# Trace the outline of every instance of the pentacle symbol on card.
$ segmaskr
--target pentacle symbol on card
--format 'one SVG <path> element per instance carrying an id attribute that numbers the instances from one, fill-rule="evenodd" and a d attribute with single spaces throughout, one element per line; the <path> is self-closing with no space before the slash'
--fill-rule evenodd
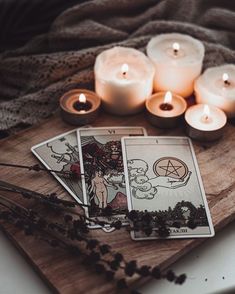
<path id="1" fill-rule="evenodd" d="M 185 177 L 188 173 L 188 168 L 186 164 L 181 160 L 177 158 L 173 157 L 163 157 L 159 159 L 154 163 L 153 168 L 154 173 L 158 176 L 164 176 L 173 178 L 178 179 L 184 179 Z"/>

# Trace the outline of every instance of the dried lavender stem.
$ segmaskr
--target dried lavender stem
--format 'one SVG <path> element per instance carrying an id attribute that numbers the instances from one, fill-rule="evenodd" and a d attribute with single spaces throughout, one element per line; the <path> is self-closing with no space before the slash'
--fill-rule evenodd
<path id="1" fill-rule="evenodd" d="M 87 221 L 92 222 L 97 224 L 101 224 L 99 222 L 94 219 L 88 217 L 84 214 L 79 213 L 68 208 L 62 207 L 59 204 L 51 202 L 47 195 L 46 195 L 36 192 L 17 186 L 0 180 L 0 190 L 5 191 L 22 194 L 23 193 L 27 193 L 34 199 L 44 203 L 48 203 L 61 210 L 61 211 L 65 211 L 72 214 L 82 217 L 84 217 Z M 74 207 L 77 206 L 89 207 L 89 205 L 76 203 L 71 201 L 59 199 L 62 205 L 63 204 L 67 205 L 68 204 Z M 109 222 L 105 222 L 104 221 L 105 225 L 110 225 L 110 223 Z"/>
<path id="2" fill-rule="evenodd" d="M 0 188 L 2 188 L 5 190 L 6 190 L 17 193 L 27 193 L 33 197 L 33 198 L 42 199 L 49 201 L 48 197 L 46 196 L 49 196 L 38 192 L 33 191 L 10 183 L 0 180 Z M 78 206 L 85 206 L 87 205 L 79 204 L 76 202 L 67 200 L 59 199 L 60 203 L 65 205 L 67 204 L 73 206 L 71 207 Z"/>
<path id="3" fill-rule="evenodd" d="M 29 225 L 37 225 L 37 221 L 41 218 L 39 214 L 31 210 L 24 208 L 3 196 L 0 195 L 0 205 L 4 206 L 16 214 L 18 219 L 21 218 L 25 219 Z M 71 244 L 67 242 L 62 240 L 57 234 L 64 236 L 64 234 L 60 230 L 56 230 L 56 232 L 53 232 L 53 229 L 48 226 L 48 222 L 45 220 L 47 229 L 35 227 L 36 231 L 40 233 L 40 230 L 45 233 L 51 238 L 56 239 L 58 243 L 63 244 L 64 248 L 70 249 Z M 182 283 L 185 279 L 185 274 L 177 277 L 172 271 L 168 274 L 161 274 L 161 277 L 169 279 L 171 281 L 175 280 L 177 284 L 178 283 Z M 145 277 L 147 272 L 143 273 L 140 271 L 144 268 L 149 268 L 148 272 L 152 267 L 144 266 L 140 268 L 136 267 L 133 272 L 133 274 L 135 273 Z M 126 267 L 128 265 L 127 261 L 123 257 L 121 264 L 117 265 L 116 269 L 114 268 L 115 272 L 119 268 L 125 271 Z M 99 258 L 99 261 L 103 263 L 112 270 L 114 270 L 109 260 Z M 49 224 L 54 224 L 55 227 L 63 229 L 66 232 L 69 228 L 65 226 L 65 229 L 62 224 L 54 223 L 53 222 Z M 78 232 L 81 237 L 81 241 L 83 241 L 89 245 L 89 238 L 83 236 L 82 232 Z M 79 247 L 77 247 L 80 252 L 88 258 L 89 254 L 82 252 Z M 115 252 L 110 250 L 109 253 L 111 256 L 115 256 Z M 97 252 L 98 251 L 93 251 L 93 249 L 89 248 L 90 252 Z M 51 241 L 47 239 L 47 242 L 52 245 Z M 34 218 L 29 215 L 33 212 Z M 151 275 L 150 271 L 147 275 Z M 12 221 L 13 225 L 16 223 Z M 84 218 L 83 216 L 81 220 Z M 124 279 L 123 279 L 126 284 Z"/>
<path id="4" fill-rule="evenodd" d="M 71 176 L 72 174 L 72 172 L 68 171 L 60 171 L 52 169 L 48 169 L 43 167 L 39 165 L 37 165 L 37 171 L 44 171 L 50 173 L 54 173 L 59 174 L 63 176 Z M 11 167 L 17 168 L 26 169 L 30 171 L 34 170 L 35 172 L 34 166 L 20 165 L 19 164 L 5 163 L 0 162 L 0 166 Z M 80 176 L 83 175 L 85 174 L 80 174 Z"/>
<path id="5" fill-rule="evenodd" d="M 10 209 L 14 209 L 12 207 L 18 207 L 22 210 L 27 211 L 27 209 L 19 204 L 15 202 L 14 201 L 9 199 L 2 195 L 0 195 L 0 200 L 4 202 L 1 202 L 1 204 L 6 204 L 6 203 L 10 205 L 13 206 L 11 207 L 7 207 Z"/>

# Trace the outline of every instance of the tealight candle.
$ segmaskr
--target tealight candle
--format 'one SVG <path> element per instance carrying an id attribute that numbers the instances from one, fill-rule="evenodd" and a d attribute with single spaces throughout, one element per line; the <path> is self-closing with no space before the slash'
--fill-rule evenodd
<path id="1" fill-rule="evenodd" d="M 165 91 L 169 90 L 181 96 L 186 97 L 190 96 L 193 92 L 194 81 L 201 73 L 205 49 L 203 44 L 198 40 L 187 35 L 172 33 L 168 34 L 162 34 L 155 37 L 150 40 L 147 46 L 147 54 L 153 62 L 155 66 L 154 91 Z"/>
<path id="2" fill-rule="evenodd" d="M 148 99 L 146 101 L 147 116 L 149 121 L 151 124 L 160 128 L 172 128 L 177 126 L 181 119 L 187 107 L 186 101 L 181 97 L 168 91 L 169 92 L 160 92 L 155 94 Z"/>
<path id="3" fill-rule="evenodd" d="M 109 112 L 120 115 L 132 114 L 140 112 L 144 107 L 146 98 L 152 94 L 154 71 L 154 67 L 148 58 L 141 52 L 131 48 L 116 47 L 104 51 L 97 57 L 94 68 L 95 74 L 95 86 L 96 92 L 101 98 L 104 109 Z"/>
<path id="4" fill-rule="evenodd" d="M 185 115 L 185 119 L 187 126 L 187 132 L 190 137 L 197 140 L 204 141 L 211 141 L 219 139 L 222 135 L 223 129 L 226 124 L 227 119 L 225 113 L 217 107 L 205 104 L 198 104 L 193 106 L 192 106 L 186 111 Z"/>
<path id="5" fill-rule="evenodd" d="M 197 103 L 205 103 L 217 106 L 225 112 L 229 118 L 235 117 L 235 65 L 231 64 L 227 64 L 225 65 L 209 68 L 196 80 L 194 90 L 195 88 L 195 94 Z"/>
<path id="6" fill-rule="evenodd" d="M 65 93 L 60 100 L 60 105 L 62 118 L 67 122 L 76 125 L 84 125 L 93 122 L 96 118 L 98 114 L 101 102 L 101 99 L 93 92 L 88 90 L 82 89 L 75 89 Z"/>

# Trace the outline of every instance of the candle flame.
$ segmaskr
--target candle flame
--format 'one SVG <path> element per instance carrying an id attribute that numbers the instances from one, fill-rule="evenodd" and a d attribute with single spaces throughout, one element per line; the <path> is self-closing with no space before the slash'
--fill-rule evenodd
<path id="1" fill-rule="evenodd" d="M 78 99 L 80 103 L 86 103 L 86 98 L 85 94 L 81 93 L 79 96 L 79 99 Z"/>
<path id="2" fill-rule="evenodd" d="M 172 46 L 173 50 L 176 52 L 178 52 L 180 49 L 180 44 L 176 42 L 174 42 Z"/>
<path id="3" fill-rule="evenodd" d="M 164 104 L 171 104 L 172 100 L 172 93 L 169 91 L 167 91 L 164 98 Z"/>
<path id="4" fill-rule="evenodd" d="M 223 78 L 222 76 L 224 83 L 228 83 L 229 77 L 230 76 L 226 73 L 223 73 Z"/>
<path id="5" fill-rule="evenodd" d="M 206 105 L 208 104 L 204 105 L 203 114 L 204 118 L 207 120 L 209 119 L 210 115 L 210 109 L 208 105 Z"/>
<path id="6" fill-rule="evenodd" d="M 124 77 L 127 73 L 129 69 L 129 68 L 128 64 L 124 63 L 121 68 L 121 70 Z"/>

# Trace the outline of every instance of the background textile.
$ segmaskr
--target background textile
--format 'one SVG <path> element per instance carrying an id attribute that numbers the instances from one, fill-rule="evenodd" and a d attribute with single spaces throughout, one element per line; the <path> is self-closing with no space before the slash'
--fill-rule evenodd
<path id="1" fill-rule="evenodd" d="M 226 63 L 235 63 L 235 1 L 228 0 L 112 0 L 75 1 L 69 0 L 49 0 L 25 0 L 19 1 L 0 0 L 0 22 L 1 26 L 0 35 L 1 44 L 0 65 L 0 130 L 2 134 L 15 132 L 22 128 L 39 122 L 53 113 L 58 109 L 58 99 L 65 91 L 77 87 L 93 88 L 94 77 L 93 72 L 93 67 L 96 56 L 102 51 L 115 45 L 128 46 L 145 51 L 146 44 L 152 36 L 162 33 L 176 32 L 188 34 L 203 41 L 206 49 L 204 64 L 204 69 L 209 67 Z"/>

